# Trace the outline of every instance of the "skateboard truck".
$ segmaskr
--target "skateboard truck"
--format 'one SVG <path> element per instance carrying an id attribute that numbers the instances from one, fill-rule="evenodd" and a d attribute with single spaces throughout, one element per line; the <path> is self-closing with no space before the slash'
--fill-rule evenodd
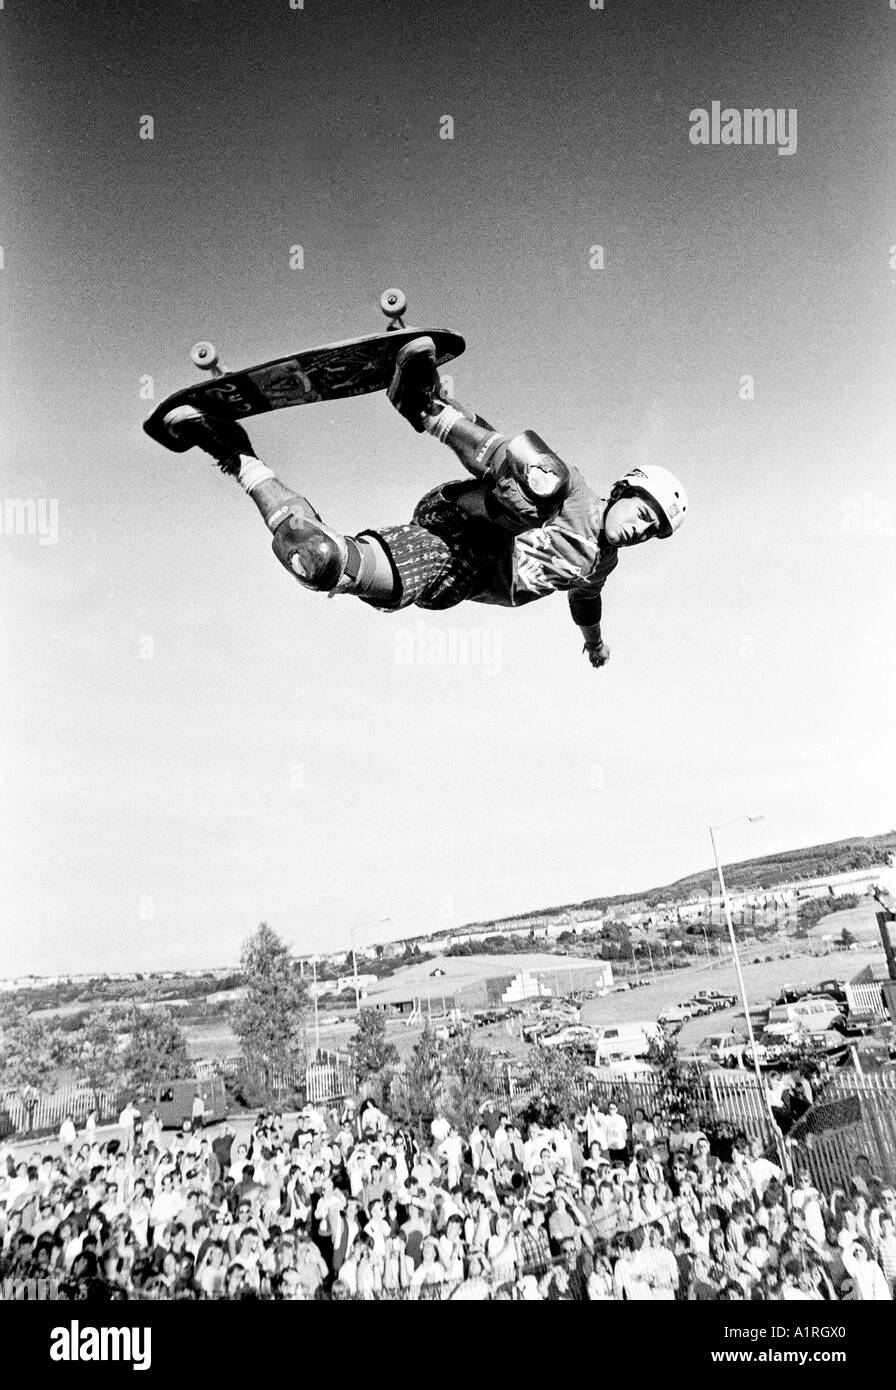
<path id="1" fill-rule="evenodd" d="M 226 374 L 230 369 L 220 362 L 217 350 L 211 342 L 205 341 L 200 341 L 193 346 L 190 351 L 190 357 L 195 366 L 201 370 L 209 372 L 213 376 L 217 377 Z"/>
<path id="2" fill-rule="evenodd" d="M 397 331 L 405 328 L 403 316 L 407 308 L 407 297 L 399 288 L 390 288 L 382 293 L 379 301 L 381 310 L 390 321 L 387 326 L 387 331 Z"/>

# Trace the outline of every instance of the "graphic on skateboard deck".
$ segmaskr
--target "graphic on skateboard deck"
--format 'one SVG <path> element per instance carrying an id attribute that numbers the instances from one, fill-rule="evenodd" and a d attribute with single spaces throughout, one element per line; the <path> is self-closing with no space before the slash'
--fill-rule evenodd
<path id="1" fill-rule="evenodd" d="M 434 339 L 438 366 L 459 356 L 465 350 L 465 338 L 448 330 L 406 329 L 402 316 L 406 307 L 406 297 L 398 290 L 387 290 L 380 298 L 380 307 L 390 321 L 385 332 L 328 344 L 234 372 L 220 367 L 216 350 L 210 343 L 198 343 L 190 354 L 195 365 L 214 374 L 212 379 L 182 389 L 162 401 L 144 423 L 144 429 L 153 439 L 177 453 L 192 447 L 169 433 L 164 418 L 177 406 L 190 405 L 219 418 L 234 420 L 291 406 L 351 397 L 387 389 L 391 382 L 398 350 L 406 343 L 424 334 Z"/>

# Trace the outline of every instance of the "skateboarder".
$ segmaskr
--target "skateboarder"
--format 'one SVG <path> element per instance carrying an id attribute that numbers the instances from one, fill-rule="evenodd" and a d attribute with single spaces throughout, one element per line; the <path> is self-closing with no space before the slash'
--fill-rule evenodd
<path id="1" fill-rule="evenodd" d="M 388 396 L 394 406 L 417 432 L 425 432 L 451 447 L 473 479 L 447 483 L 426 494 L 417 505 L 410 523 L 345 536 L 325 524 L 308 500 L 290 490 L 257 458 L 243 426 L 202 414 L 191 406 L 178 406 L 166 420 L 179 439 L 201 447 L 251 495 L 272 534 L 274 554 L 304 587 L 329 594 L 350 593 L 382 611 L 393 612 L 412 605 L 427 609 L 448 609 L 466 600 L 515 607 L 559 590 L 567 591 L 571 616 L 581 631 L 591 665 L 599 669 L 610 657 L 601 634 L 601 589 L 618 562 L 619 551 L 655 537 L 670 537 L 682 523 L 688 505 L 683 486 L 666 468 L 651 464 L 629 470 L 612 488 L 606 500 L 594 493 L 577 469 L 568 466 L 531 430 L 508 439 L 443 393 L 432 340 L 422 335 L 400 350 Z"/>

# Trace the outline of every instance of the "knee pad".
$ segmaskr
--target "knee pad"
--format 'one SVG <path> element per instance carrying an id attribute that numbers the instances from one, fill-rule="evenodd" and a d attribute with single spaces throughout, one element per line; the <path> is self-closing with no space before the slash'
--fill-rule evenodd
<path id="1" fill-rule="evenodd" d="M 304 587 L 323 592 L 332 592 L 339 586 L 346 569 L 346 541 L 324 525 L 304 498 L 290 498 L 289 509 L 281 521 L 271 518 L 276 524 L 271 548 L 281 563 Z"/>
<path id="2" fill-rule="evenodd" d="M 568 495 L 571 483 L 569 468 L 535 432 L 527 430 L 511 439 L 494 457 L 487 468 L 486 479 L 493 506 L 514 520 L 531 524 L 540 524 L 556 515 Z"/>

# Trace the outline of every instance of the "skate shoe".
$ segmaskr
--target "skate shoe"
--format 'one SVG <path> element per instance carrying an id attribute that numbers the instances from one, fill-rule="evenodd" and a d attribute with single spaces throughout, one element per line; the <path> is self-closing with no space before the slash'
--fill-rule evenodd
<path id="1" fill-rule="evenodd" d="M 430 414 L 443 399 L 441 395 L 441 381 L 436 362 L 434 341 L 425 335 L 406 343 L 397 354 L 394 375 L 387 392 L 389 400 L 417 432 L 424 432 L 426 415 Z"/>
<path id="2" fill-rule="evenodd" d="M 240 454 L 255 457 L 255 451 L 244 428 L 236 422 L 222 419 L 202 412 L 190 405 L 183 405 L 174 408 L 165 418 L 165 425 L 173 436 L 205 451 L 215 460 L 223 472 L 237 476 L 240 466 Z"/>

